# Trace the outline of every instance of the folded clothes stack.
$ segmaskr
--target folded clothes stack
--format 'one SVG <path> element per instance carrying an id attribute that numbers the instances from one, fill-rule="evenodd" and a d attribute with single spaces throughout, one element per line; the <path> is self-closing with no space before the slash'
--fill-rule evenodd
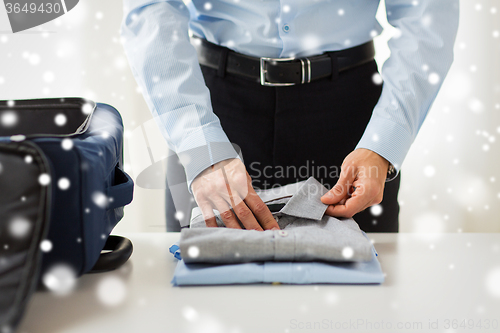
<path id="1" fill-rule="evenodd" d="M 171 247 L 171 251 L 179 261 L 176 268 L 172 282 L 176 286 L 189 285 L 272 283 L 306 284 L 319 283 L 366 284 L 380 284 L 385 280 L 377 257 L 377 253 L 366 235 L 353 219 L 339 219 L 325 215 L 327 206 L 319 200 L 328 190 L 315 179 L 311 177 L 307 181 L 258 192 L 271 210 L 281 229 L 261 231 L 225 228 L 217 211 L 215 217 L 220 228 L 207 228 L 199 208 L 194 208 L 189 229 L 182 229 L 179 244 Z"/>

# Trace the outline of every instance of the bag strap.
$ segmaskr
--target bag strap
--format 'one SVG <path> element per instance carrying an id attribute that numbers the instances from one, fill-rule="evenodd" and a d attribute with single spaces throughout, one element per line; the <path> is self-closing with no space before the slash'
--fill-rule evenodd
<path id="1" fill-rule="evenodd" d="M 132 178 L 117 165 L 115 168 L 115 178 L 114 185 L 110 186 L 107 190 L 107 195 L 109 199 L 108 209 L 113 209 L 125 206 L 131 202 L 133 198 L 133 194 L 134 184 Z"/>
<path id="2" fill-rule="evenodd" d="M 96 263 L 93 267 L 89 273 L 97 273 L 110 271 L 118 268 L 124 264 L 130 257 L 133 251 L 133 246 L 131 241 L 127 238 L 120 236 L 114 235 L 110 235 L 107 240 L 103 249 L 103 251 L 110 251 L 102 253 Z"/>

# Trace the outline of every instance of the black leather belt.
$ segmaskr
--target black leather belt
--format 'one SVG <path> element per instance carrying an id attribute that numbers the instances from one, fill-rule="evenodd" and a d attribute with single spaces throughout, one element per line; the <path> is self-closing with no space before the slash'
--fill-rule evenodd
<path id="1" fill-rule="evenodd" d="M 287 86 L 308 83 L 320 79 L 330 77 L 335 80 L 339 72 L 364 64 L 374 59 L 375 52 L 373 42 L 371 41 L 355 47 L 338 51 L 326 52 L 320 55 L 301 58 L 258 58 L 235 52 L 227 48 L 209 42 L 193 35 L 193 44 L 197 51 L 199 64 L 218 70 L 219 76 L 223 76 L 227 73 L 253 79 L 265 86 Z"/>

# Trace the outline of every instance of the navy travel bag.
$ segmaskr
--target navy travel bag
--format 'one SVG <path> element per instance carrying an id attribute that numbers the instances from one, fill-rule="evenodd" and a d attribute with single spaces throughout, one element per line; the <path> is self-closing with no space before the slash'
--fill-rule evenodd
<path id="1" fill-rule="evenodd" d="M 0 329 L 14 329 L 31 294 L 38 283 L 50 269 L 61 264 L 71 268 L 77 277 L 85 273 L 112 270 L 126 262 L 132 253 L 132 243 L 126 238 L 110 235 L 111 231 L 123 216 L 123 207 L 133 200 L 133 181 L 123 170 L 123 124 L 120 114 L 111 106 L 79 98 L 53 98 L 28 100 L 0 101 Z"/>

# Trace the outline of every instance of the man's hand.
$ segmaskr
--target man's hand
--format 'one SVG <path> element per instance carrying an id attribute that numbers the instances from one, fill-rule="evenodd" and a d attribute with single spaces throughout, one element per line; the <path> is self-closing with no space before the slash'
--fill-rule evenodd
<path id="1" fill-rule="evenodd" d="M 352 152 L 345 158 L 341 167 L 341 175 L 335 186 L 321 198 L 322 203 L 330 205 L 326 210 L 326 214 L 337 217 L 350 217 L 363 210 L 382 201 L 385 182 L 389 165 L 388 161 L 376 153 L 369 150 L 360 148 Z"/>
<path id="2" fill-rule="evenodd" d="M 251 179 L 245 168 L 244 164 L 238 159 L 229 159 L 220 162 L 206 169 L 199 175 L 195 179 L 192 184 L 192 190 L 196 201 L 201 210 L 208 227 L 217 227 L 213 209 L 217 209 L 226 227 L 241 229 L 236 217 L 237 216 L 246 229 L 262 230 L 265 229 L 279 229 L 278 225 L 267 206 L 256 193 L 251 184 Z M 234 212 L 230 209 L 233 208 Z"/>

